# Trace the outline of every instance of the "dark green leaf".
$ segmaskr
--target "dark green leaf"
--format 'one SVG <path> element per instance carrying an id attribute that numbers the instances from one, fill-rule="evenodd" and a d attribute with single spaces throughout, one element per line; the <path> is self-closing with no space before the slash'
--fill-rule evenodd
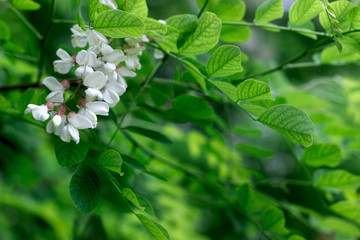
<path id="1" fill-rule="evenodd" d="M 141 222 L 151 233 L 157 240 L 168 240 L 170 239 L 169 235 L 165 229 L 160 225 L 159 224 L 154 222 L 144 215 L 140 214 L 136 214 L 136 215 Z"/>
<path id="2" fill-rule="evenodd" d="M 55 144 L 55 151 L 56 157 L 60 165 L 64 167 L 69 167 L 77 163 L 84 161 L 88 151 L 89 147 L 87 141 L 81 140 L 78 145 L 76 143 L 72 141 L 68 143 L 64 142 L 59 139 L 58 138 Z"/>
<path id="3" fill-rule="evenodd" d="M 98 177 L 95 171 L 91 167 L 84 165 L 80 165 L 79 167 L 73 176 L 70 183 L 70 194 L 72 199 L 76 206 L 80 211 L 84 213 L 88 213 L 96 207 L 100 199 L 101 192 L 100 189 L 100 182 Z"/>
<path id="4" fill-rule="evenodd" d="M 304 163 L 310 166 L 315 167 L 325 166 L 334 167 L 338 165 L 341 159 L 341 150 L 338 145 L 334 144 L 316 144 L 306 149 L 305 149 L 302 155 L 302 159 Z"/>
<path id="5" fill-rule="evenodd" d="M 120 153 L 113 149 L 108 149 L 110 150 L 107 150 L 100 155 L 97 161 L 97 165 L 99 166 L 118 173 L 121 175 L 123 174 L 121 172 L 122 158 L 120 154 Z"/>

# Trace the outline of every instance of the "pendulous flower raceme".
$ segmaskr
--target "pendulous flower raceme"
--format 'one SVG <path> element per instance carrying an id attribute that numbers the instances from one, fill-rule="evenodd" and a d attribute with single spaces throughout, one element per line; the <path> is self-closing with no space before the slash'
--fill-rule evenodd
<path id="1" fill-rule="evenodd" d="M 44 79 L 43 83 L 51 92 L 46 98 L 46 103 L 40 106 L 29 104 L 24 113 L 32 113 L 35 120 L 45 121 L 49 119 L 45 130 L 49 133 L 53 133 L 58 136 L 65 142 L 75 141 L 78 144 L 80 140 L 79 129 L 97 128 L 97 115 L 108 116 L 110 108 L 114 107 L 120 100 L 120 96 L 126 91 L 127 87 L 125 77 L 136 77 L 135 70 L 139 70 L 141 66 L 139 59 L 145 49 L 143 42 L 148 42 L 149 40 L 145 35 L 140 38 L 124 38 L 125 43 L 121 49 L 113 49 L 107 38 L 98 32 L 89 28 L 83 29 L 78 25 L 74 25 L 71 29 L 72 35 L 71 46 L 82 49 L 73 57 L 61 48 L 55 54 L 61 59 L 54 61 L 54 70 L 61 74 L 68 74 L 72 68 L 76 68 L 74 72 L 78 85 L 68 98 L 64 100 L 64 95 L 70 88 L 70 80 L 64 80 L 60 82 L 54 77 L 50 76 Z M 80 96 L 77 103 L 78 111 L 70 110 L 66 104 L 70 98 L 74 98 L 77 94 Z M 113 1 L 105 1 L 111 3 L 115 9 L 116 6 Z M 81 88 L 85 88 L 84 92 Z"/>

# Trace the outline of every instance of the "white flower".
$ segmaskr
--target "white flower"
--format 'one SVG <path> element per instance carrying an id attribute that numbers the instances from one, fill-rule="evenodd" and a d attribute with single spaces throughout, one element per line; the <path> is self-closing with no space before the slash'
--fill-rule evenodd
<path id="1" fill-rule="evenodd" d="M 164 52 L 158 49 L 155 49 L 154 51 L 154 55 L 155 59 L 160 59 L 164 58 Z"/>
<path id="2" fill-rule="evenodd" d="M 50 102 L 54 102 L 54 105 L 58 105 L 64 101 L 64 99 L 63 95 L 65 91 L 65 90 L 62 84 L 55 79 L 56 78 L 49 76 L 51 77 L 47 77 L 43 80 L 43 84 L 47 87 L 52 91 L 46 98 L 47 101 Z"/>
<path id="3" fill-rule="evenodd" d="M 71 40 L 73 48 L 74 47 L 78 47 L 83 48 L 87 45 L 88 39 L 88 31 L 85 31 L 77 24 L 71 28 L 72 36 L 72 40 Z"/>
<path id="4" fill-rule="evenodd" d="M 70 55 L 67 52 L 60 48 L 60 49 L 57 50 L 56 55 L 62 59 L 54 61 L 54 70 L 62 74 L 67 74 L 70 70 L 73 65 L 74 65 L 74 61 Z"/>
<path id="5" fill-rule="evenodd" d="M 78 114 L 74 114 L 73 116 L 68 118 L 68 124 L 63 128 L 61 132 L 60 137 L 64 142 L 68 142 L 72 139 L 74 140 L 76 144 L 78 144 L 80 140 L 79 133 L 78 129 L 83 129 L 92 128 L 92 124 L 89 119 L 85 117 Z"/>
<path id="6" fill-rule="evenodd" d="M 128 54 L 125 58 L 126 67 L 130 69 L 136 69 L 140 70 L 141 68 L 141 66 L 138 55 L 134 55 Z"/>
<path id="7" fill-rule="evenodd" d="M 95 65 L 97 61 L 97 56 L 94 52 L 89 50 L 89 51 L 82 50 L 77 54 L 76 59 L 77 64 L 82 65 L 91 66 L 91 67 Z"/>
<path id="8" fill-rule="evenodd" d="M 103 94 L 100 91 L 105 85 L 107 81 L 107 77 L 103 73 L 99 71 L 94 71 L 96 72 L 90 73 L 85 77 L 84 81 L 84 85 L 88 87 L 88 88 L 85 92 L 87 101 L 91 101 L 95 99 L 96 97 L 101 100 L 103 98 Z"/>
<path id="9" fill-rule="evenodd" d="M 124 67 L 121 67 L 116 70 L 118 77 L 117 81 L 123 84 L 123 85 L 127 87 L 127 85 L 125 81 L 124 77 L 135 77 L 136 75 L 136 73 Z"/>
<path id="10" fill-rule="evenodd" d="M 100 70 L 108 77 L 108 81 L 116 81 L 118 77 L 116 70 L 116 65 L 113 63 L 108 62 L 108 63 L 103 64 L 102 68 Z"/>
<path id="11" fill-rule="evenodd" d="M 109 105 L 108 104 L 104 102 L 99 101 L 97 102 L 89 102 L 84 106 L 86 107 L 80 107 L 80 109 L 78 113 L 79 114 L 87 118 L 91 121 L 93 127 L 94 129 L 97 125 L 97 119 L 96 115 L 108 116 L 109 109 Z"/>
<path id="12" fill-rule="evenodd" d="M 118 7 L 117 3 L 113 0 L 100 0 L 100 4 L 101 3 L 110 7 L 114 9 L 118 9 Z"/>
<path id="13" fill-rule="evenodd" d="M 85 77 L 90 73 L 94 72 L 93 68 L 88 66 L 82 66 L 78 67 L 75 71 L 75 75 L 80 78 L 84 78 Z"/>
<path id="14" fill-rule="evenodd" d="M 60 136 L 64 127 L 65 127 L 66 117 L 64 114 L 62 117 L 60 115 L 56 115 L 54 116 L 53 116 L 52 120 L 48 122 L 47 126 L 46 127 L 46 131 L 49 133 L 53 133 L 58 136 Z M 60 117 L 60 122 L 58 121 L 59 119 Z"/>
<path id="15" fill-rule="evenodd" d="M 44 105 L 37 106 L 39 105 L 29 104 L 28 104 L 27 108 L 24 113 L 27 114 L 31 112 L 34 118 L 34 119 L 38 120 L 43 121 L 47 120 L 49 117 L 50 116 L 48 112 L 49 110 L 47 106 L 43 104 Z"/>
<path id="16" fill-rule="evenodd" d="M 124 53 L 120 50 L 117 49 L 115 50 L 110 46 L 106 44 L 102 44 L 101 48 L 100 50 L 103 56 L 103 61 L 109 62 L 114 64 L 117 65 L 121 62 L 123 62 L 125 59 Z"/>
<path id="17" fill-rule="evenodd" d="M 101 45 L 104 44 L 108 44 L 108 41 L 106 37 L 100 33 L 94 30 L 89 30 L 88 41 L 89 42 L 90 50 L 95 49 L 100 49 Z M 97 52 L 96 50 L 95 52 Z"/>
<path id="18" fill-rule="evenodd" d="M 125 81 L 120 83 L 111 81 L 107 83 L 102 91 L 103 93 L 103 99 L 110 107 L 114 107 L 119 101 L 120 99 L 119 95 L 120 97 L 126 90 L 127 86 Z"/>

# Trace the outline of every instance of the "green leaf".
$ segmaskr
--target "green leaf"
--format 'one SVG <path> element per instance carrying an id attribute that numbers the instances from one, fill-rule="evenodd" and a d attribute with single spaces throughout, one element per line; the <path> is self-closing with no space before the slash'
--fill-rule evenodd
<path id="1" fill-rule="evenodd" d="M 24 114 L 25 109 L 26 109 L 28 104 L 35 102 L 35 98 L 38 96 L 34 94 L 39 92 L 37 92 L 37 89 L 33 88 L 28 88 L 27 90 L 23 92 L 19 98 L 18 103 L 18 108 L 20 113 Z"/>
<path id="2" fill-rule="evenodd" d="M 318 186 L 343 190 L 356 190 L 360 185 L 360 176 L 357 176 L 350 173 L 344 170 L 337 169 L 339 170 L 334 170 L 327 173 L 321 176 L 318 180 L 317 184 Z"/>
<path id="3" fill-rule="evenodd" d="M 257 116 L 261 116 L 267 109 L 261 106 L 256 105 L 244 104 L 239 104 L 239 106 L 252 114 L 256 115 Z"/>
<path id="4" fill-rule="evenodd" d="M 355 201 L 356 202 L 350 201 L 343 201 L 334 204 L 329 208 L 340 215 L 353 220 L 359 224 L 360 224 L 360 204 Z"/>
<path id="5" fill-rule="evenodd" d="M 95 171 L 91 167 L 84 165 L 80 165 L 79 167 L 73 176 L 70 183 L 70 194 L 72 199 L 76 206 L 80 211 L 84 213 L 88 213 L 96 207 L 100 199 L 101 192 L 100 189 L 100 182 L 98 177 Z"/>
<path id="6" fill-rule="evenodd" d="M 86 28 L 84 20 L 81 15 L 81 14 L 80 10 L 78 16 L 78 21 L 79 25 L 83 31 L 86 31 Z"/>
<path id="7" fill-rule="evenodd" d="M 120 174 L 121 176 L 122 174 L 121 170 L 122 162 L 122 158 L 120 154 L 120 153 L 113 149 L 108 149 L 110 150 L 107 150 L 100 155 L 97 161 L 97 165 L 99 166 Z"/>
<path id="8" fill-rule="evenodd" d="M 89 0 L 89 13 L 90 21 L 93 21 L 95 18 L 97 14 L 97 10 L 100 3 L 99 0 Z"/>
<path id="9" fill-rule="evenodd" d="M 199 85 L 205 93 L 207 90 L 206 82 L 203 76 L 201 75 L 199 70 L 196 71 L 192 69 L 194 68 L 197 69 L 194 65 L 193 68 L 189 68 L 188 69 L 188 70 L 191 75 Z"/>
<path id="10" fill-rule="evenodd" d="M 143 18 L 145 17 L 141 18 L 141 19 L 145 25 L 145 34 L 149 36 L 158 37 L 167 33 L 167 28 L 166 24 L 161 23 L 158 21 L 152 18 Z"/>
<path id="11" fill-rule="evenodd" d="M 152 82 L 150 85 L 148 92 L 155 105 L 160 106 L 161 106 L 168 102 L 169 100 L 173 95 L 173 88 L 171 85 L 163 83 Z"/>
<path id="12" fill-rule="evenodd" d="M 288 240 L 306 240 L 306 239 L 300 236 L 296 235 L 292 235 L 289 239 L 288 237 Z"/>
<path id="13" fill-rule="evenodd" d="M 118 38 L 131 37 L 140 37 L 144 34 L 145 30 L 145 25 L 141 19 L 133 14 L 118 10 L 109 10 L 99 14 L 96 18 L 94 22 L 94 29 L 108 37 Z"/>
<path id="14" fill-rule="evenodd" d="M 225 82 L 221 81 L 209 81 L 214 85 L 222 92 L 232 100 L 232 101 L 237 102 L 238 100 L 238 90 L 235 86 L 230 83 Z"/>
<path id="15" fill-rule="evenodd" d="M 246 9 L 246 5 L 244 1 L 236 0 L 220 0 L 222 1 L 218 1 L 216 5 L 212 6 L 211 5 L 213 4 L 210 4 L 210 11 L 216 13 L 221 20 L 224 21 L 240 21 L 244 17 Z"/>
<path id="16" fill-rule="evenodd" d="M 270 157 L 274 155 L 274 152 L 270 150 L 260 148 L 256 146 L 247 145 L 239 144 L 237 146 L 236 144 L 236 149 L 246 153 L 252 156 L 265 157 Z"/>
<path id="17" fill-rule="evenodd" d="M 20 10 L 30 10 L 28 11 L 36 10 L 40 9 L 41 5 L 38 3 L 31 0 L 13 0 L 13 6 Z"/>
<path id="18" fill-rule="evenodd" d="M 9 102 L 4 96 L 0 95 L 0 111 L 4 111 L 8 110 L 11 106 L 10 100 Z"/>
<path id="19" fill-rule="evenodd" d="M 355 226 L 355 225 L 348 222 L 339 218 L 333 217 L 326 217 L 322 219 L 319 222 L 320 227 L 324 227 L 331 230 L 336 231 L 340 236 L 340 234 L 356 236 L 360 236 L 360 232 L 359 228 Z"/>
<path id="20" fill-rule="evenodd" d="M 215 51 L 211 56 L 208 61 L 207 64 L 207 72 L 209 77 L 212 76 L 217 77 L 233 75 L 233 74 L 244 71 L 241 65 L 241 51 L 239 47 L 231 45 L 224 45 L 215 50 Z"/>
<path id="21" fill-rule="evenodd" d="M 288 231 L 285 227 L 285 218 L 283 212 L 279 209 L 275 207 L 268 207 L 262 212 L 261 217 L 261 222 L 264 229 L 271 232 L 276 233 L 284 234 L 288 232 Z"/>
<path id="22" fill-rule="evenodd" d="M 312 135 L 315 129 L 314 125 L 306 113 L 299 109 L 290 105 L 280 104 L 281 105 L 276 105 L 267 110 L 259 117 L 258 121 L 269 127 L 274 129 L 306 147 L 312 146 L 313 139 Z"/>
<path id="23" fill-rule="evenodd" d="M 167 27 L 167 36 L 164 40 L 158 41 L 158 43 L 164 50 L 178 53 L 178 45 L 181 45 L 186 39 L 186 38 L 194 32 L 197 26 L 198 19 L 195 15 L 187 14 L 184 14 L 180 15 L 176 15 L 166 19 Z"/>
<path id="24" fill-rule="evenodd" d="M 199 19 L 197 27 L 194 33 L 187 38 L 183 45 L 179 48 L 179 52 L 184 55 L 195 55 L 204 53 L 208 51 L 214 47 L 218 42 L 221 31 L 221 25 L 222 27 L 221 20 L 213 13 L 207 12 L 202 15 L 203 16 Z"/>
<path id="25" fill-rule="evenodd" d="M 340 23 L 339 28 L 346 31 L 350 30 L 351 26 L 351 18 L 350 14 L 356 7 L 357 6 L 347 1 L 336 1 L 331 3 L 331 5 L 335 12 L 336 18 Z M 321 24 L 325 30 L 327 30 L 331 28 L 328 15 L 327 15 L 326 11 L 324 11 L 320 13 L 319 18 Z"/>
<path id="26" fill-rule="evenodd" d="M 282 1 L 280 0 L 268 0 L 264 2 L 257 8 L 255 15 L 255 20 L 258 22 L 269 22 L 276 19 L 282 18 L 284 10 L 283 11 Z"/>
<path id="27" fill-rule="evenodd" d="M 123 188 L 122 193 L 124 197 L 134 205 L 140 209 L 143 209 L 141 210 L 145 209 L 141 206 L 140 205 L 136 195 L 135 194 L 131 189 L 127 188 Z"/>
<path id="28" fill-rule="evenodd" d="M 304 150 L 303 154 L 302 155 L 302 161 L 306 164 L 310 166 L 315 167 L 325 166 L 334 167 L 338 165 L 341 160 L 341 150 L 338 145 L 329 143 L 330 144 L 316 144 Z"/>
<path id="29" fill-rule="evenodd" d="M 122 154 L 124 155 L 122 155 L 122 160 L 128 165 L 133 168 L 135 168 L 142 171 L 147 169 L 145 167 L 142 163 L 135 159 L 127 155 Z"/>
<path id="30" fill-rule="evenodd" d="M 2 40 L 6 41 L 10 40 L 11 34 L 10 30 L 5 22 L 1 21 L 0 22 L 0 40 Z"/>
<path id="31" fill-rule="evenodd" d="M 167 144 L 171 144 L 172 142 L 169 138 L 161 133 L 160 132 L 145 128 L 134 126 L 129 126 L 122 129 L 124 129 L 128 130 L 128 131 L 136 133 L 149 138 L 156 141 Z"/>
<path id="32" fill-rule="evenodd" d="M 81 140 L 78 145 L 76 143 L 72 141 L 68 143 L 64 142 L 59 139 L 57 139 L 55 145 L 55 154 L 57 159 L 59 163 L 62 167 L 69 167 L 77 163 L 79 163 L 85 160 L 89 147 L 87 141 Z"/>
<path id="33" fill-rule="evenodd" d="M 345 36 L 344 36 L 341 43 L 339 43 L 343 46 L 341 47 L 342 51 L 341 52 L 337 51 L 339 50 L 337 45 L 333 46 L 330 46 L 324 49 L 321 54 L 321 59 L 323 63 L 336 63 L 351 62 L 355 62 L 359 60 L 360 58 L 360 47 L 358 43 L 354 40 Z M 338 38 L 335 38 L 335 43 L 339 44 Z"/>
<path id="34" fill-rule="evenodd" d="M 272 100 L 271 91 L 270 93 L 270 88 L 267 83 L 253 79 L 248 79 L 238 85 L 238 100 L 241 101 L 252 101 L 265 100 L 269 99 Z"/>
<path id="35" fill-rule="evenodd" d="M 319 0 L 297 0 L 292 6 L 289 12 L 289 18 L 291 25 L 295 26 L 304 24 L 317 16 L 323 9 Z"/>
<path id="36" fill-rule="evenodd" d="M 149 170 L 147 170 L 143 171 L 143 172 L 156 178 L 163 181 L 168 182 L 168 179 L 164 176 L 161 174 L 160 173 Z"/>
<path id="37" fill-rule="evenodd" d="M 148 15 L 148 8 L 146 2 L 146 0 L 126 0 L 123 8 L 124 10 L 125 11 L 133 13 L 143 17 L 147 17 Z"/>
<path id="38" fill-rule="evenodd" d="M 209 120 L 213 118 L 214 114 L 214 112 L 212 108 L 208 103 L 207 101 L 201 98 L 193 96 L 187 95 L 181 95 L 176 97 L 172 103 L 172 106 L 174 110 L 183 115 L 192 119 Z"/>
<path id="39" fill-rule="evenodd" d="M 222 25 L 221 37 L 220 35 L 221 39 L 222 40 L 227 43 L 238 43 L 245 42 L 249 40 L 251 36 L 251 28 L 247 26 L 238 26 L 224 25 L 223 27 Z"/>
<path id="40" fill-rule="evenodd" d="M 141 222 L 151 233 L 157 240 L 169 240 L 170 238 L 168 233 L 162 226 L 157 223 L 154 222 L 144 215 L 140 214 L 136 214 L 136 215 Z"/>

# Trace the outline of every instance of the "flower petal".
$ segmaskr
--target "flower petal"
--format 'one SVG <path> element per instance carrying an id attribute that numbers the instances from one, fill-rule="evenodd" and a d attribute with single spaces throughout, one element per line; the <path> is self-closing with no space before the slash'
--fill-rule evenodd
<path id="1" fill-rule="evenodd" d="M 84 81 L 84 85 L 88 87 L 98 89 L 102 89 L 106 83 L 107 79 L 107 78 L 103 73 L 99 71 L 94 71 L 96 72 L 90 73 L 85 77 Z"/>
<path id="2" fill-rule="evenodd" d="M 54 102 L 54 105 L 60 105 L 58 104 L 64 102 L 64 96 L 63 98 L 64 90 L 60 90 L 62 91 L 56 91 L 52 92 L 46 97 L 46 101 L 50 102 Z"/>
<path id="3" fill-rule="evenodd" d="M 90 120 L 83 116 L 78 114 L 75 115 L 68 119 L 68 122 L 74 127 L 79 129 L 83 129 L 92 128 L 92 124 Z"/>
<path id="4" fill-rule="evenodd" d="M 110 7 L 114 9 L 117 9 L 118 7 L 117 3 L 113 0 L 100 0 L 101 3 Z"/>
<path id="5" fill-rule="evenodd" d="M 71 137 L 75 142 L 77 144 L 78 144 L 80 140 L 79 133 L 78 129 L 74 127 L 70 124 L 69 126 L 68 124 L 68 130 Z"/>
<path id="6" fill-rule="evenodd" d="M 62 74 L 67 74 L 70 70 L 73 65 L 73 63 L 71 62 L 60 60 L 55 60 L 53 64 L 54 66 L 54 70 L 59 73 Z"/>
<path id="7" fill-rule="evenodd" d="M 120 67 L 122 68 L 117 69 L 118 74 L 124 77 L 135 77 L 136 75 L 136 73 L 124 67 Z"/>
<path id="8" fill-rule="evenodd" d="M 73 60 L 71 56 L 64 50 L 60 48 L 59 48 L 56 53 L 56 55 L 62 59 L 63 60 L 67 60 L 71 61 Z"/>
<path id="9" fill-rule="evenodd" d="M 69 126 L 71 125 L 66 125 L 62 130 L 62 131 L 60 135 L 61 140 L 65 142 L 70 142 L 71 138 L 70 140 Z"/>
<path id="10" fill-rule="evenodd" d="M 109 105 L 105 102 L 98 101 L 96 102 L 89 102 L 86 104 L 86 108 L 97 115 L 108 116 L 109 109 Z"/>
<path id="11" fill-rule="evenodd" d="M 103 94 L 104 98 L 104 100 L 107 104 L 108 102 L 109 107 L 113 107 L 119 102 L 120 98 L 117 93 L 116 93 L 113 91 L 109 90 L 105 90 Z"/>
<path id="12" fill-rule="evenodd" d="M 52 91 L 57 91 L 64 90 L 64 89 L 60 82 L 56 80 L 56 78 L 49 76 L 51 77 L 47 77 L 43 80 L 43 84 Z"/>

